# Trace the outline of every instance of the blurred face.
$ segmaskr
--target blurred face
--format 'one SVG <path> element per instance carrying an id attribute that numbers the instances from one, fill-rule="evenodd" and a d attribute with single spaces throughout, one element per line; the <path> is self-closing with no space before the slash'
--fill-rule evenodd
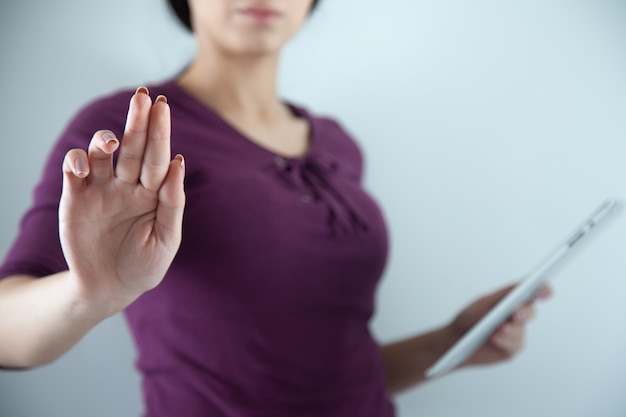
<path id="1" fill-rule="evenodd" d="M 313 0 L 189 0 L 193 28 L 199 42 L 209 42 L 223 51 L 234 54 L 243 55 L 263 55 L 278 52 L 283 45 L 296 33 L 305 20 L 310 10 Z"/>

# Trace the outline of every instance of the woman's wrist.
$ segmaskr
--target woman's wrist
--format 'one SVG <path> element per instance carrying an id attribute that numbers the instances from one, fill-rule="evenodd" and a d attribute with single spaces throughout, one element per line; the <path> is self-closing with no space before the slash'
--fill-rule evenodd
<path id="1" fill-rule="evenodd" d="M 94 322 L 98 322 L 116 314 L 123 310 L 135 300 L 139 297 L 140 294 L 132 294 L 120 291 L 112 291 L 108 292 L 101 289 L 91 289 L 87 288 L 82 284 L 85 280 L 78 277 L 71 271 L 67 271 L 63 281 L 64 292 L 68 295 L 70 304 L 70 314 L 79 319 L 85 319 Z"/>
<path id="2" fill-rule="evenodd" d="M 437 329 L 386 345 L 381 348 L 384 363 L 386 368 L 389 393 L 396 394 L 426 381 L 425 373 L 444 352 L 455 343 L 459 336 L 452 326 L 444 326 Z"/>

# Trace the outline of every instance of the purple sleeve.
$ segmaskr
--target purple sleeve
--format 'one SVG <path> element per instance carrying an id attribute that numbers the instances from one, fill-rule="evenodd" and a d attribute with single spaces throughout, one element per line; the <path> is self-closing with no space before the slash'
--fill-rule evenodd
<path id="1" fill-rule="evenodd" d="M 61 249 L 58 231 L 58 210 L 62 187 L 62 165 L 66 152 L 73 148 L 81 148 L 86 150 L 94 133 L 101 129 L 110 129 L 121 138 L 130 94 L 118 93 L 118 94 L 93 102 L 82 109 L 68 125 L 52 149 L 43 170 L 41 178 L 33 193 L 33 200 L 30 207 L 21 220 L 17 235 L 4 260 L 0 266 L 0 279 L 10 275 L 23 274 L 40 277 L 66 270 L 67 266 Z"/>

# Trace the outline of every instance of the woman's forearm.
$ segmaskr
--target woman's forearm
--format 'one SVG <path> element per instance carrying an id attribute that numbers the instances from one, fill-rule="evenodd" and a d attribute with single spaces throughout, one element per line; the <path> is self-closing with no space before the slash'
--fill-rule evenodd
<path id="1" fill-rule="evenodd" d="M 381 352 L 386 369 L 388 390 L 393 395 L 421 383 L 425 380 L 424 374 L 427 369 L 505 296 L 511 291 L 514 285 L 510 285 L 478 299 L 462 310 L 450 324 L 435 330 L 404 340 L 386 345 L 381 347 Z M 522 349 L 527 321 L 535 315 L 534 304 L 535 300 L 550 297 L 552 292 L 549 287 L 542 287 L 531 300 L 517 309 L 508 320 L 501 324 L 482 346 L 460 366 L 492 364 L 508 360 L 514 357 Z"/>
<path id="2" fill-rule="evenodd" d="M 424 373 L 445 351 L 455 340 L 447 328 L 443 327 L 435 330 L 393 343 L 381 346 L 381 353 L 386 370 L 388 393 L 394 395 L 419 384 L 425 380 Z"/>
<path id="3" fill-rule="evenodd" d="M 53 361 L 69 350 L 73 346 L 91 329 L 102 320 L 116 312 L 115 309 L 88 307 L 79 301 L 71 289 L 69 272 L 67 271 L 42 278 L 35 278 L 23 275 L 8 277 L 0 281 L 0 367 L 9 368 L 26 368 L 44 365 Z"/>

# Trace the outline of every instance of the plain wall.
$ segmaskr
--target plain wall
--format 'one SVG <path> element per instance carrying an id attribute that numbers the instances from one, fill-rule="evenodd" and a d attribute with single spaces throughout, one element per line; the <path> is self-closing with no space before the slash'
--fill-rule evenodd
<path id="1" fill-rule="evenodd" d="M 619 0 L 491 0 L 324 0 L 317 14 L 286 50 L 281 76 L 281 94 L 319 113 L 336 117 L 357 137 L 366 155 L 366 186 L 383 207 L 391 233 L 391 257 L 377 297 L 377 314 L 371 326 L 382 344 L 446 324 L 467 302 L 516 279 L 558 243 L 607 196 L 626 198 L 626 3 Z M 32 0 L 0 3 L 0 98 L 2 215 L 0 219 L 0 257 L 8 251 L 52 143 L 77 109 L 98 95 L 171 77 L 192 57 L 194 44 L 168 13 L 164 1 L 112 0 L 104 2 Z M 616 218 L 554 278 L 555 299 L 538 307 L 538 316 L 528 328 L 527 347 L 520 356 L 502 366 L 465 370 L 396 397 L 399 416 L 623 417 L 626 413 L 626 217 Z M 134 348 L 120 314 L 96 327 L 76 348 L 49 367 L 23 372 L 0 372 L 0 417 L 138 416 L 141 412 L 140 379 L 133 368 Z"/>

